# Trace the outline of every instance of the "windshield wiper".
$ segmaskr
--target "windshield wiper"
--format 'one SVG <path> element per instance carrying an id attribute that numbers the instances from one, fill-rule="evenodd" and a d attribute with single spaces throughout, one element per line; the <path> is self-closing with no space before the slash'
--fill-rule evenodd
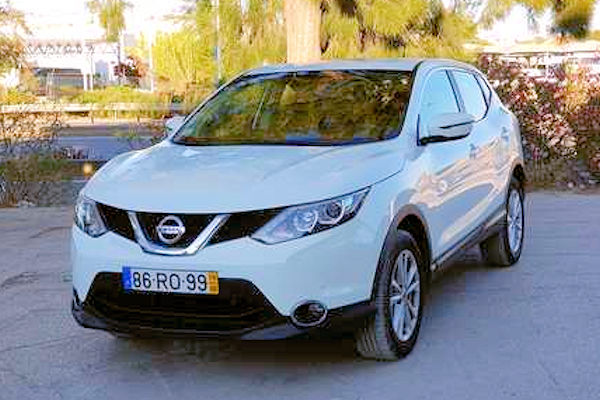
<path id="1" fill-rule="evenodd" d="M 262 109 L 268 90 L 268 88 L 265 88 L 259 104 L 255 113 L 253 117 L 251 128 L 252 131 L 255 130 L 257 121 Z"/>

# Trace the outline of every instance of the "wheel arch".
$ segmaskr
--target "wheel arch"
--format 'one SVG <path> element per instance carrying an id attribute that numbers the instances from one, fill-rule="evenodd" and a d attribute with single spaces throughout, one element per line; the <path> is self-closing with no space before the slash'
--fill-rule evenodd
<path id="1" fill-rule="evenodd" d="M 524 188 L 527 180 L 526 177 L 523 165 L 521 163 L 517 163 L 513 168 L 513 170 L 511 176 L 517 179 L 521 185 L 522 188 Z"/>
<path id="2" fill-rule="evenodd" d="M 425 262 L 426 268 L 429 275 L 431 263 L 431 243 L 428 229 L 423 217 L 417 212 L 413 211 L 401 216 L 397 223 L 397 230 L 403 230 L 411 234 L 417 243 L 417 245 Z"/>
<path id="3" fill-rule="evenodd" d="M 427 272 L 426 282 L 428 287 L 432 277 L 431 268 L 432 257 L 430 232 L 424 216 L 416 206 L 412 205 L 406 205 L 399 210 L 389 225 L 385 241 L 382 247 L 380 255 L 382 254 L 387 241 L 391 239 L 398 231 L 405 231 L 411 235 L 416 242 L 420 252 L 425 261 L 425 269 Z M 372 300 L 374 294 L 375 284 L 378 280 L 380 271 L 378 266 L 372 285 Z"/>

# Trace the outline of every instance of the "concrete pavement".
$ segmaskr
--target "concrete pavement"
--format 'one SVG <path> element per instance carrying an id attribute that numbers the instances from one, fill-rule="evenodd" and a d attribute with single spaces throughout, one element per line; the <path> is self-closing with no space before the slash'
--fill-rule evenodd
<path id="1" fill-rule="evenodd" d="M 70 209 L 0 209 L 0 399 L 192 399 L 401 399 L 600 399 L 600 195 L 533 193 L 527 199 L 526 243 L 521 261 L 511 269 L 494 269 L 482 264 L 477 251 L 471 252 L 434 284 L 418 344 L 411 355 L 398 363 L 381 363 L 355 358 L 351 342 L 338 341 L 222 342 L 173 340 L 125 340 L 78 327 L 69 315 L 70 275 L 68 260 L 68 243 L 71 214 Z"/>

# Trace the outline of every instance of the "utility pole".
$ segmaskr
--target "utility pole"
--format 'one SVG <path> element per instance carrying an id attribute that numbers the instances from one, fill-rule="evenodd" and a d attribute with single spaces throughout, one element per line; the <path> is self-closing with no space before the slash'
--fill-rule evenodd
<path id="1" fill-rule="evenodd" d="M 150 85 L 150 92 L 154 94 L 155 88 L 154 76 L 153 67 L 154 69 L 153 62 L 153 40 L 151 40 L 149 47 L 149 65 Z"/>
<path id="2" fill-rule="evenodd" d="M 94 53 L 95 49 L 94 44 L 90 44 L 88 48 L 90 60 L 90 81 L 89 88 L 90 90 L 94 90 L 94 84 L 95 68 Z"/>
<path id="3" fill-rule="evenodd" d="M 153 59 L 153 47 L 155 40 L 155 35 L 156 33 L 154 21 L 154 17 L 150 17 L 149 31 L 148 58 L 149 71 L 150 85 L 150 92 L 154 94 L 155 88 L 155 83 Z"/>
<path id="4" fill-rule="evenodd" d="M 215 56 L 217 67 L 217 75 L 216 84 L 217 88 L 221 83 L 222 79 L 222 56 L 221 52 L 220 31 L 220 17 L 219 12 L 220 8 L 220 4 L 219 0 L 214 0 L 215 12 L 215 29 L 216 39 Z"/>

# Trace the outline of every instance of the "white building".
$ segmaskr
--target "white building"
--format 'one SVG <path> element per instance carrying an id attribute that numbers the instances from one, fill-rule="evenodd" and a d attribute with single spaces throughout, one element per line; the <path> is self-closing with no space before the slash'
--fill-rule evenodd
<path id="1" fill-rule="evenodd" d="M 117 44 L 104 42 L 103 38 L 104 32 L 98 25 L 82 0 L 43 1 L 39 0 L 19 0 L 12 6 L 25 13 L 26 22 L 32 34 L 25 36 L 27 47 L 26 61 L 41 79 L 43 92 L 51 88 L 49 86 L 65 84 L 86 89 L 91 88 L 96 84 L 109 84 L 115 81 L 114 67 L 118 64 Z M 149 2 L 145 0 L 129 0 L 132 7 L 127 10 L 125 17 L 127 26 L 121 48 L 135 45 L 136 39 L 142 34 L 146 36 L 152 35 L 157 31 L 170 31 L 176 26 L 173 21 L 165 20 L 165 16 L 179 11 L 182 4 L 180 0 L 165 2 Z M 18 74 L 13 73 L 3 79 L 5 86 L 15 86 L 18 82 Z"/>

